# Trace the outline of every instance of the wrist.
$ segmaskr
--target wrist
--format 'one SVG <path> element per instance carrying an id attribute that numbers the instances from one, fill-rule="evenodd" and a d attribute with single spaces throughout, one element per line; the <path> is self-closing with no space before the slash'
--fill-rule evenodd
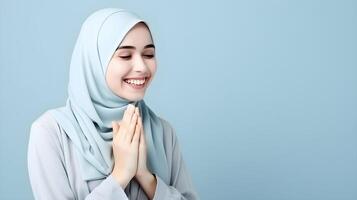
<path id="1" fill-rule="evenodd" d="M 145 171 L 137 172 L 135 176 L 136 178 L 141 180 L 150 178 L 153 174 L 148 170 L 143 170 Z"/>
<path id="2" fill-rule="evenodd" d="M 141 175 L 135 177 L 139 183 L 141 187 L 142 187 L 149 198 L 149 199 L 153 199 L 155 193 L 157 182 L 155 175 L 153 174 L 149 171 L 146 172 Z"/>
<path id="3" fill-rule="evenodd" d="M 130 181 L 130 179 L 122 174 L 118 173 L 114 171 L 113 170 L 112 175 L 113 177 L 122 188 L 125 189 L 128 184 Z"/>

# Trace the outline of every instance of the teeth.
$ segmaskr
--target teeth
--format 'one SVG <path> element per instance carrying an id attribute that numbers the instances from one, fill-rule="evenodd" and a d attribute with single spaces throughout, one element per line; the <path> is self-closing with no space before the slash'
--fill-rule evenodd
<path id="1" fill-rule="evenodd" d="M 133 79 L 129 79 L 124 81 L 130 84 L 141 85 L 145 83 L 145 79 L 137 80 Z"/>

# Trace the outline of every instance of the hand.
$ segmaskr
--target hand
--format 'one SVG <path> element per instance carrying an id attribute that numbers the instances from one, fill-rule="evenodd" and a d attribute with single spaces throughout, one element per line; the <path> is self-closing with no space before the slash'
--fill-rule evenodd
<path id="1" fill-rule="evenodd" d="M 112 122 L 113 130 L 113 145 L 114 163 L 114 167 L 112 173 L 114 177 L 119 183 L 124 189 L 130 181 L 135 175 L 137 170 L 138 163 L 139 143 L 141 129 L 137 123 L 139 115 L 138 108 L 136 108 L 132 105 L 129 105 L 126 110 L 123 117 L 122 121 L 118 122 Z"/>
<path id="2" fill-rule="evenodd" d="M 137 172 L 136 171 L 135 177 L 138 182 L 145 192 L 149 200 L 154 198 L 157 182 L 156 177 L 148 170 L 147 165 L 147 149 L 145 137 L 144 130 L 142 122 L 142 119 L 139 115 L 139 118 L 138 123 L 141 130 L 140 132 L 139 147 L 139 154 Z"/>
<path id="3" fill-rule="evenodd" d="M 139 115 L 138 125 L 139 123 L 140 131 L 140 136 L 139 143 L 140 141 L 139 148 L 139 155 L 137 173 L 136 171 L 135 177 L 138 179 L 144 177 L 148 172 L 150 173 L 147 167 L 147 150 L 146 143 L 143 126 L 142 121 L 142 119 Z"/>

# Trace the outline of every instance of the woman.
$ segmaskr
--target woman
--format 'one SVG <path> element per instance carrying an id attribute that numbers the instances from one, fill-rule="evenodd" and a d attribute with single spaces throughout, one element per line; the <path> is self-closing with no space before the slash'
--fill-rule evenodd
<path id="1" fill-rule="evenodd" d="M 97 11 L 88 17 L 82 26 L 72 56 L 68 89 L 68 97 L 66 106 L 50 110 L 46 112 L 32 123 L 28 151 L 28 168 L 31 186 L 36 199 L 57 199 L 61 200 L 70 199 L 98 199 L 102 200 L 139 199 L 198 199 L 188 172 L 181 154 L 175 131 L 167 121 L 157 116 L 145 103 L 143 99 L 146 90 L 153 78 L 156 70 L 155 48 L 148 24 L 134 14 L 124 10 L 110 8 Z"/>

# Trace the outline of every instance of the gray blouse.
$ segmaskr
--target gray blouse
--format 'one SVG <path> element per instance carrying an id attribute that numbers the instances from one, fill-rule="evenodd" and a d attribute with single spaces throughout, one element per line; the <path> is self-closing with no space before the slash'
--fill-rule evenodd
<path id="1" fill-rule="evenodd" d="M 80 175 L 80 168 L 75 149 L 73 144 L 64 131 L 57 123 L 50 113 L 47 111 L 34 121 L 31 128 L 28 150 L 28 169 L 29 177 L 33 193 L 36 200 L 109 200 L 140 199 L 144 200 L 148 199 L 144 191 L 140 186 L 138 182 L 133 178 L 124 190 L 111 175 L 99 180 L 87 181 L 83 180 Z M 164 145 L 168 163 L 170 176 L 170 183 L 168 186 L 158 175 L 154 174 L 156 178 L 157 182 L 154 200 L 172 199 L 176 200 L 181 199 L 199 199 L 198 195 L 195 190 L 189 173 L 187 169 L 180 150 L 178 139 L 172 126 L 165 120 L 160 118 L 163 123 L 164 129 Z"/>

